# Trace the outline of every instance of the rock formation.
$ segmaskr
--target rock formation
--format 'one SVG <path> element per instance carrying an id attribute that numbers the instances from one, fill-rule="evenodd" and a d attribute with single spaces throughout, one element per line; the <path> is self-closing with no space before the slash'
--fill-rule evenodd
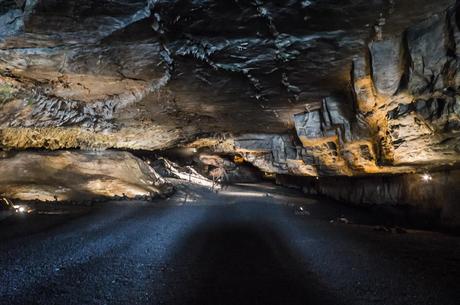
<path id="1" fill-rule="evenodd" d="M 381 37 L 400 32 L 406 27 L 432 14 L 442 13 L 454 0 L 436 1 L 420 0 L 420 5 L 414 8 L 411 0 L 362 2 L 354 0 L 345 5 L 329 1 L 290 1 L 286 2 L 264 1 L 154 1 L 150 0 L 120 1 L 70 0 L 63 3 L 51 0 L 31 1 L 1 0 L 0 5 L 0 91 L 9 95 L 7 100 L 2 99 L 0 115 L 0 139 L 5 148 L 97 148 L 162 149 L 186 142 L 207 133 L 287 133 L 292 127 L 292 116 L 328 96 L 347 93 L 352 58 L 362 50 L 376 23 Z"/>
<path id="2" fill-rule="evenodd" d="M 246 160 L 267 172 L 305 176 L 354 176 L 374 174 L 409 173 L 447 166 L 453 166 L 460 161 L 460 106 L 457 49 L 460 33 L 457 23 L 457 7 L 436 15 L 414 26 L 397 36 L 370 42 L 367 52 L 355 58 L 352 71 L 352 84 L 351 97 L 326 97 L 320 103 L 310 104 L 305 111 L 293 116 L 296 135 L 288 134 L 257 134 L 238 136 L 230 139 L 231 143 L 221 150 L 233 150 L 245 156 Z"/>
<path id="3" fill-rule="evenodd" d="M 58 151 L 60 152 L 35 153 L 27 152 L 11 153 L 0 158 L 1 173 L 0 178 L 0 193 L 4 196 L 24 200 L 61 201 L 82 201 L 97 198 L 106 198 L 117 197 L 133 198 L 138 196 L 147 197 L 153 197 L 170 192 L 171 188 L 148 164 L 126 152 L 109 151 L 97 152 Z"/>

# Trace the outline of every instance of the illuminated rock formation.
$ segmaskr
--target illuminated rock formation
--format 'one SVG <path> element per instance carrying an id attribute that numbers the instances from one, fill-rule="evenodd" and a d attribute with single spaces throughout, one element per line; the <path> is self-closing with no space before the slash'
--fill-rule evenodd
<path id="1" fill-rule="evenodd" d="M 97 198 L 120 196 L 119 197 L 133 198 L 137 196 L 153 197 L 171 192 L 171 188 L 148 164 L 126 152 L 107 151 L 101 152 L 87 152 L 68 151 L 64 152 L 53 152 L 41 153 L 21 152 L 0 158 L 0 166 L 2 173 L 0 177 L 0 192 L 3 196 L 25 200 L 60 201 L 82 201 Z"/>
<path id="2" fill-rule="evenodd" d="M 0 87 L 15 94 L 3 101 L 0 112 L 0 141 L 5 148 L 122 148 L 154 150 L 172 147 L 207 133 L 288 133 L 292 131 L 292 116 L 305 110 L 305 105 L 320 103 L 325 96 L 348 95 L 349 74 L 353 57 L 361 52 L 371 32 L 384 39 L 435 13 L 442 13 L 454 0 L 431 1 L 421 0 L 415 8 L 410 0 L 373 2 L 351 1 L 346 5 L 328 1 L 291 1 L 284 3 L 269 1 L 193 1 L 189 3 L 178 1 L 123 0 L 119 1 L 72 0 L 61 2 L 51 0 L 33 1 L 1 0 L 0 5 Z M 381 90 L 394 90 L 397 83 L 390 74 L 376 79 Z M 340 97 L 338 103 L 349 103 L 346 98 Z M 391 43 L 376 49 L 391 49 Z M 351 173 L 345 169 L 339 173 Z"/>
<path id="3" fill-rule="evenodd" d="M 407 173 L 454 165 L 460 161 L 460 107 L 458 75 L 457 42 L 460 33 L 456 20 L 457 12 L 455 8 L 444 13 L 433 16 L 422 23 L 409 28 L 406 32 L 396 37 L 370 42 L 369 47 L 369 58 L 364 55 L 355 59 L 352 72 L 353 98 L 326 98 L 320 103 L 310 105 L 305 112 L 293 115 L 298 140 L 288 136 L 268 135 L 255 135 L 235 139 L 236 151 L 242 153 L 246 159 L 265 171 L 274 173 L 313 176 L 347 176 L 383 173 Z"/>

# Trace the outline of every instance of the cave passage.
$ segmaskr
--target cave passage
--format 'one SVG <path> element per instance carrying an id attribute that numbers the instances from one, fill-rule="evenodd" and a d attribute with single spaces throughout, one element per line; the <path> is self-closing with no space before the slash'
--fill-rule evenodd
<path id="1" fill-rule="evenodd" d="M 0 305 L 92 305 L 177 304 L 218 305 L 267 304 L 459 305 L 460 297 L 460 0 L 13 0 L 0 0 Z"/>

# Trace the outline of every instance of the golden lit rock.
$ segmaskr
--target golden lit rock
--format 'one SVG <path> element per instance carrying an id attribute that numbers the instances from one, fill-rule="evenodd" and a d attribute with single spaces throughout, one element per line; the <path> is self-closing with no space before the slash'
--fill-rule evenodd
<path id="1" fill-rule="evenodd" d="M 91 152 L 67 151 L 63 152 L 52 152 L 42 153 L 26 152 L 10 153 L 10 155 L 0 159 L 0 167 L 2 171 L 0 178 L 0 193 L 7 197 L 25 200 L 58 201 L 80 201 L 103 197 L 112 197 L 116 196 L 131 198 L 138 196 L 155 196 L 168 190 L 168 186 L 164 181 L 148 164 L 126 152 L 109 151 Z"/>

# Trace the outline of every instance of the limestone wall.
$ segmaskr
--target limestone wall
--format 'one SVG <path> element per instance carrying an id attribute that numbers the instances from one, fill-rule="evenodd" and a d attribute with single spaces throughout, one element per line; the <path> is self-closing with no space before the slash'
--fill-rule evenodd
<path id="1" fill-rule="evenodd" d="M 99 152 L 65 151 L 55 152 L 24 152 L 4 154 L 0 159 L 0 196 L 25 200 L 60 201 L 78 201 L 92 199 L 100 197 L 112 197 L 116 196 L 132 198 L 138 196 L 155 196 L 169 191 L 169 187 L 161 177 L 149 166 L 141 160 L 126 152 L 108 151 Z"/>

